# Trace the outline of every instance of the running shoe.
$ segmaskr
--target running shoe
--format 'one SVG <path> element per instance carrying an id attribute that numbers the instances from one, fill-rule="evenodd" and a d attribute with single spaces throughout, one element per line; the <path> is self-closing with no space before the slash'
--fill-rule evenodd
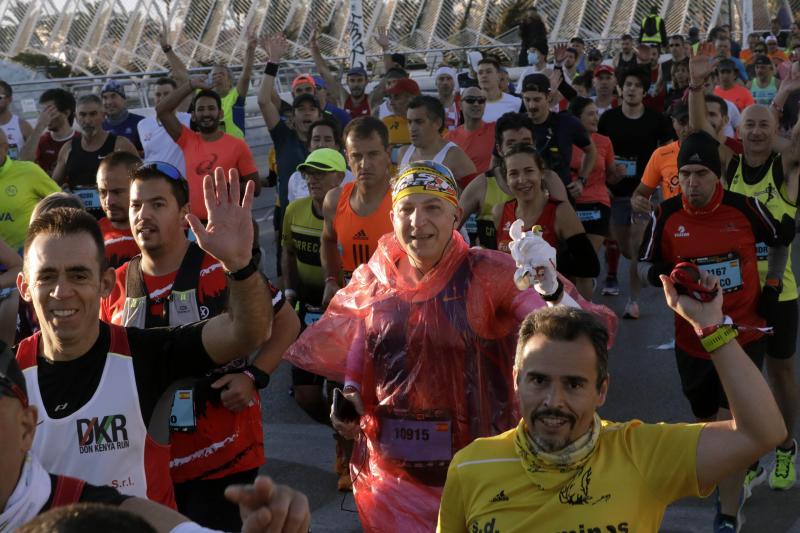
<path id="1" fill-rule="evenodd" d="M 618 282 L 616 278 L 607 278 L 605 282 L 604 286 L 602 290 L 602 295 L 611 296 L 618 296 L 620 293 L 619 286 Z"/>
<path id="2" fill-rule="evenodd" d="M 756 463 L 755 468 L 750 467 L 747 471 L 744 480 L 743 487 L 745 500 L 749 499 L 752 495 L 752 490 L 766 481 L 767 477 L 767 473 L 764 467 Z"/>
<path id="3" fill-rule="evenodd" d="M 715 507 L 716 511 L 714 519 L 713 528 L 714 533 L 738 533 L 746 521 L 742 510 L 745 499 L 745 492 L 743 489 L 739 495 L 739 505 L 737 515 L 735 518 L 728 516 L 724 516 L 721 511 L 721 504 L 719 498 L 719 489 L 715 489 L 716 498 Z"/>
<path id="4" fill-rule="evenodd" d="M 713 531 L 715 533 L 738 533 L 740 529 L 737 523 L 737 520 L 724 517 L 720 513 L 716 513 L 714 520 Z"/>
<path id="5" fill-rule="evenodd" d="M 775 465 L 769 477 L 769 485 L 772 490 L 787 490 L 793 487 L 796 481 L 796 476 L 795 459 L 797 452 L 797 441 L 793 440 L 792 450 L 784 451 L 776 448 L 775 455 Z"/>
<path id="6" fill-rule="evenodd" d="M 640 315 L 639 307 L 637 302 L 628 301 L 625 307 L 623 318 L 630 319 L 638 319 Z"/>

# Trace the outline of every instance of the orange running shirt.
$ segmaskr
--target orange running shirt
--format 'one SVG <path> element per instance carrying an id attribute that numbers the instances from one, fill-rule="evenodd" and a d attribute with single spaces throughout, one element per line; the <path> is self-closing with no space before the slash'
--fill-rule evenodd
<path id="1" fill-rule="evenodd" d="M 640 182 L 649 187 L 654 189 L 660 186 L 664 201 L 681 193 L 678 178 L 678 171 L 677 160 L 679 148 L 679 142 L 675 141 L 671 143 L 657 148 L 652 154 L 646 166 Z"/>
<path id="2" fill-rule="evenodd" d="M 333 222 L 333 228 L 337 236 L 337 242 L 346 279 L 348 281 L 352 273 L 359 265 L 368 262 L 372 254 L 377 248 L 378 240 L 385 234 L 393 231 L 389 213 L 391 209 L 391 189 L 387 191 L 379 207 L 367 216 L 361 216 L 355 213 L 350 204 L 350 200 L 355 181 L 342 185 L 342 191 L 337 205 L 336 216 Z"/>

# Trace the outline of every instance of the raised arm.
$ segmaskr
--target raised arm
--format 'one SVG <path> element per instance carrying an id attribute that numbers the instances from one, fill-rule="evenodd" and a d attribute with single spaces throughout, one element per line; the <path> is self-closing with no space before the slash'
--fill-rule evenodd
<path id="1" fill-rule="evenodd" d="M 391 58 L 390 47 L 390 42 L 387 30 L 385 26 L 379 26 L 377 29 L 377 33 L 374 37 L 381 48 L 383 52 L 383 59 L 385 72 L 393 66 L 393 62 Z"/>
<path id="2" fill-rule="evenodd" d="M 232 168 L 226 178 L 223 168 L 217 167 L 213 177 L 207 175 L 203 181 L 205 205 L 208 211 L 208 223 L 204 226 L 195 215 L 190 214 L 186 217 L 202 249 L 217 259 L 226 271 L 233 274 L 227 279 L 230 293 L 228 311 L 209 320 L 202 332 L 203 345 L 212 360 L 221 365 L 246 354 L 270 339 L 273 315 L 271 300 L 264 279 L 252 265 L 253 225 L 251 219 L 251 210 L 254 188 L 253 183 L 248 183 L 240 205 L 240 184 L 238 172 Z"/>
<path id="3" fill-rule="evenodd" d="M 160 35 L 160 44 L 162 51 L 165 55 L 169 64 L 172 77 L 179 86 L 189 81 L 189 72 L 184 62 L 178 57 L 173 48 L 170 41 L 170 33 L 167 25 L 165 22 L 162 26 L 162 31 Z"/>
<path id="4" fill-rule="evenodd" d="M 26 138 L 25 142 L 20 151 L 18 157 L 19 160 L 30 161 L 35 161 L 36 157 L 36 150 L 40 139 L 47 129 L 48 124 L 57 115 L 58 110 L 51 102 L 43 108 L 34 127 L 31 132 Z"/>
<path id="5" fill-rule="evenodd" d="M 288 50 L 288 43 L 282 34 L 275 34 L 261 39 L 261 45 L 267 54 L 268 58 L 268 62 L 266 70 L 262 80 L 258 96 L 258 104 L 266 125 L 268 129 L 273 129 L 280 122 L 280 111 L 273 99 L 275 79 L 281 59 Z"/>
<path id="6" fill-rule="evenodd" d="M 691 131 L 705 131 L 717 139 L 717 134 L 708 120 L 703 87 L 708 77 L 713 71 L 716 65 L 716 59 L 707 55 L 713 46 L 711 42 L 701 44 L 697 53 L 690 52 L 691 56 L 689 62 L 690 80 L 688 104 L 689 108 L 689 125 Z"/>
<path id="7" fill-rule="evenodd" d="M 700 435 L 697 447 L 696 468 L 698 483 L 701 492 L 706 493 L 726 477 L 745 468 L 784 440 L 787 432 L 781 413 L 761 372 L 753 363 L 738 343 L 730 339 L 725 344 L 710 352 L 711 357 L 729 403 L 734 420 L 720 421 L 706 424 Z M 702 303 L 686 295 L 679 296 L 668 276 L 660 276 L 668 306 L 684 318 L 697 330 L 723 323 L 722 296 L 718 279 L 701 272 L 701 283 L 708 288 L 717 288 L 717 296 L 712 302 Z"/>
<path id="8" fill-rule="evenodd" d="M 180 86 L 160 102 L 156 107 L 157 118 L 161 122 L 172 139 L 176 141 L 180 138 L 183 128 L 175 113 L 177 108 L 185 98 L 191 94 L 196 89 L 204 89 L 209 88 L 207 82 L 198 77 L 192 77 L 187 82 Z"/>
<path id="9" fill-rule="evenodd" d="M 250 83 L 255 55 L 255 51 L 258 41 L 254 32 L 250 31 L 249 30 L 247 38 L 247 46 L 245 52 L 245 58 L 240 76 L 236 87 L 239 97 L 246 98 L 249 90 Z"/>
<path id="10" fill-rule="evenodd" d="M 337 77 L 333 76 L 319 49 L 318 43 L 319 35 L 318 29 L 315 27 L 312 32 L 310 43 L 310 50 L 312 58 L 319 73 L 326 83 L 328 92 L 328 99 L 340 106 L 344 103 L 347 93 Z"/>

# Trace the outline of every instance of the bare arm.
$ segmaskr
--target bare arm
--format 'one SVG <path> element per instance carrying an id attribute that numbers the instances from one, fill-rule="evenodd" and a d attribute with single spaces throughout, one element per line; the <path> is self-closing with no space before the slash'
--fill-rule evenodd
<path id="1" fill-rule="evenodd" d="M 337 77 L 333 76 L 319 49 L 318 43 L 319 33 L 315 27 L 310 38 L 310 50 L 312 58 L 319 73 L 326 83 L 328 90 L 328 99 L 340 106 L 344 103 L 347 93 Z"/>
<path id="2" fill-rule="evenodd" d="M 169 29 L 166 24 L 163 24 L 160 36 L 160 44 L 163 52 L 169 64 L 172 76 L 178 85 L 188 82 L 189 78 L 189 72 L 184 62 L 180 59 L 172 48 L 170 41 Z"/>
<path id="3" fill-rule="evenodd" d="M 712 43 L 703 43 L 700 47 L 697 54 L 692 53 L 689 64 L 690 74 L 690 85 L 688 102 L 689 112 L 689 126 L 691 131 L 705 131 L 717 139 L 717 135 L 707 118 L 707 110 L 703 88 L 704 83 L 715 67 L 716 61 L 705 54 L 711 49 Z"/>
<path id="4" fill-rule="evenodd" d="M 178 140 L 182 134 L 183 126 L 178 119 L 175 113 L 176 110 L 183 100 L 193 92 L 195 88 L 208 88 L 198 79 L 192 78 L 184 84 L 180 86 L 160 102 L 156 107 L 157 118 L 162 124 L 167 132 L 174 141 Z"/>
<path id="5" fill-rule="evenodd" d="M 342 189 L 338 187 L 327 192 L 323 205 L 323 230 L 321 240 L 320 256 L 323 276 L 325 277 L 325 286 L 322 305 L 326 307 L 332 297 L 340 287 L 338 281 L 342 268 L 341 258 L 338 249 L 338 242 L 333 223 Z"/>
<path id="6" fill-rule="evenodd" d="M 205 205 L 208 211 L 208 222 L 205 227 L 195 215 L 190 214 L 186 217 L 202 249 L 217 259 L 227 272 L 237 272 L 249 265 L 252 258 L 253 228 L 251 213 L 254 185 L 248 183 L 240 204 L 240 183 L 238 173 L 232 168 L 226 178 L 222 168 L 217 167 L 213 178 L 207 175 L 203 181 Z M 271 302 L 265 281 L 259 273 L 255 272 L 242 281 L 229 278 L 228 285 L 230 293 L 228 311 L 209 320 L 202 332 L 203 345 L 212 360 L 221 365 L 246 354 L 270 338 L 273 314 Z"/>
<path id="7" fill-rule="evenodd" d="M 501 219 L 504 207 L 504 203 L 499 203 L 494 205 L 492 209 L 492 213 L 493 221 L 495 228 L 499 228 Z"/>
<path id="8" fill-rule="evenodd" d="M 463 191 L 459 199 L 459 203 L 463 212 L 461 220 L 459 221 L 458 228 L 460 229 L 471 215 L 479 213 L 482 206 L 482 201 L 485 195 L 487 186 L 487 178 L 483 173 L 471 181 Z"/>
<path id="9" fill-rule="evenodd" d="M 280 111 L 273 99 L 275 76 L 264 74 L 258 96 L 258 104 L 266 125 L 268 129 L 272 129 L 277 125 L 280 120 Z M 262 39 L 261 44 L 269 58 L 269 63 L 278 64 L 288 49 L 288 43 L 282 34 L 276 34 Z"/>
<path id="10" fill-rule="evenodd" d="M 655 189 L 640 182 L 633 194 L 631 200 L 632 207 L 635 212 L 644 213 L 650 212 L 651 208 L 650 199 L 655 190 Z"/>
<path id="11" fill-rule="evenodd" d="M 374 38 L 381 48 L 383 52 L 384 71 L 388 71 L 393 65 L 390 52 L 390 43 L 386 27 L 382 26 L 377 28 L 377 34 Z"/>
<path id="12" fill-rule="evenodd" d="M 281 255 L 281 264 L 283 276 L 282 275 L 284 289 L 294 291 L 295 295 L 299 291 L 300 285 L 295 252 L 292 246 L 287 246 L 285 242 L 283 243 Z M 295 301 L 291 301 L 292 305 L 294 305 Z"/>
<path id="13" fill-rule="evenodd" d="M 30 134 L 26 136 L 26 140 L 19 153 L 19 160 L 30 161 L 35 161 L 36 157 L 36 150 L 40 139 L 47 129 L 47 126 L 58 112 L 53 104 L 49 104 L 43 108 L 35 125 Z"/>
<path id="14" fill-rule="evenodd" d="M 558 207 L 556 211 L 556 230 L 560 239 L 565 240 L 573 236 L 582 233 L 586 232 L 576 213 L 572 206 L 567 202 L 562 202 Z"/>
<path id="15" fill-rule="evenodd" d="M 382 77 L 379 82 L 372 90 L 369 94 L 368 98 L 370 109 L 372 109 L 372 113 L 375 117 L 379 117 L 379 108 L 384 99 L 386 87 L 386 79 Z"/>
<path id="16" fill-rule="evenodd" d="M 66 163 L 70 153 L 72 144 L 70 141 L 61 146 L 57 159 L 57 162 L 52 175 L 53 180 L 58 184 L 62 186 L 66 184 Z"/>
<path id="17" fill-rule="evenodd" d="M 25 142 L 32 137 L 33 133 L 33 128 L 27 120 L 20 118 L 19 122 L 22 135 Z"/>
<path id="18" fill-rule="evenodd" d="M 15 287 L 17 275 L 22 269 L 22 258 L 0 238 L 0 264 L 6 269 L 0 276 L 0 288 L 4 288 Z"/>
<path id="19" fill-rule="evenodd" d="M 787 432 L 781 413 L 763 376 L 736 341 L 730 341 L 710 354 L 729 402 L 733 420 L 708 423 L 701 432 L 697 447 L 696 468 L 699 487 L 702 492 L 708 492 L 723 479 L 736 471 L 740 471 L 784 440 Z M 662 274 L 661 279 L 667 304 L 696 328 L 719 324 L 723 321 L 722 302 L 722 291 L 718 290 L 717 296 L 714 301 L 703 304 L 687 296 L 679 296 L 668 277 Z M 703 273 L 700 280 L 708 288 L 718 287 L 718 279 Z"/>
<path id="20" fill-rule="evenodd" d="M 245 53 L 245 58 L 242 71 L 239 78 L 236 88 L 239 96 L 242 98 L 246 98 L 249 89 L 253 66 L 255 53 L 255 49 L 257 44 L 257 39 L 254 33 L 248 32 L 247 45 Z"/>
<path id="21" fill-rule="evenodd" d="M 465 152 L 460 147 L 450 149 L 445 159 L 446 165 L 450 168 L 457 180 L 473 175 L 477 172 L 477 170 L 473 162 Z"/>
<path id="22" fill-rule="evenodd" d="M 121 151 L 128 152 L 135 155 L 139 155 L 138 151 L 130 140 L 125 137 L 121 136 L 117 136 L 114 149 L 116 151 Z"/>
<path id="23" fill-rule="evenodd" d="M 142 498 L 130 498 L 123 501 L 119 506 L 120 509 L 130 512 L 142 518 L 147 522 L 159 533 L 168 533 L 181 523 L 188 522 L 188 518 L 176 511 L 170 508 L 155 502 Z"/>
<path id="24" fill-rule="evenodd" d="M 565 202 L 568 201 L 567 190 L 560 178 L 553 170 L 545 170 L 543 174 L 543 180 L 548 191 L 552 199 Z"/>
<path id="25" fill-rule="evenodd" d="M 275 316 L 272 326 L 272 334 L 270 338 L 260 349 L 253 362 L 254 365 L 264 372 L 271 374 L 280 364 L 283 354 L 296 339 L 300 330 L 300 323 L 297 315 L 287 300 Z"/>

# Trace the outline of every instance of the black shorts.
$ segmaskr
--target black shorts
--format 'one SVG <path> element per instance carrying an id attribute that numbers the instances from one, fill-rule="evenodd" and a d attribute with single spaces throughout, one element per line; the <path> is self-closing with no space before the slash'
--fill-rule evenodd
<path id="1" fill-rule="evenodd" d="M 677 365 L 684 395 L 688 399 L 694 416 L 698 419 L 708 419 L 716 415 L 720 408 L 728 408 L 728 402 L 712 360 L 699 358 L 691 356 L 676 346 L 675 352 Z M 764 335 L 763 337 L 742 347 L 756 366 L 761 370 L 768 340 Z"/>
<path id="2" fill-rule="evenodd" d="M 582 204 L 578 203 L 575 207 L 576 212 L 587 234 L 608 237 L 611 213 L 611 208 L 601 203 L 592 203 Z"/>
<path id="3" fill-rule="evenodd" d="M 321 386 L 325 383 L 325 377 L 313 373 L 292 365 L 292 386 L 310 386 L 312 385 Z"/>
<path id="4" fill-rule="evenodd" d="M 788 359 L 795 354 L 798 330 L 798 299 L 778 302 L 778 311 L 775 315 L 776 319 L 773 325 L 774 330 L 774 334 L 767 336 L 768 342 L 767 351 L 767 355 L 776 359 Z"/>
<path id="5" fill-rule="evenodd" d="M 615 197 L 611 199 L 612 204 L 611 209 L 611 221 L 617 226 L 630 226 L 631 224 L 632 209 L 631 202 L 631 196 L 625 197 Z"/>

